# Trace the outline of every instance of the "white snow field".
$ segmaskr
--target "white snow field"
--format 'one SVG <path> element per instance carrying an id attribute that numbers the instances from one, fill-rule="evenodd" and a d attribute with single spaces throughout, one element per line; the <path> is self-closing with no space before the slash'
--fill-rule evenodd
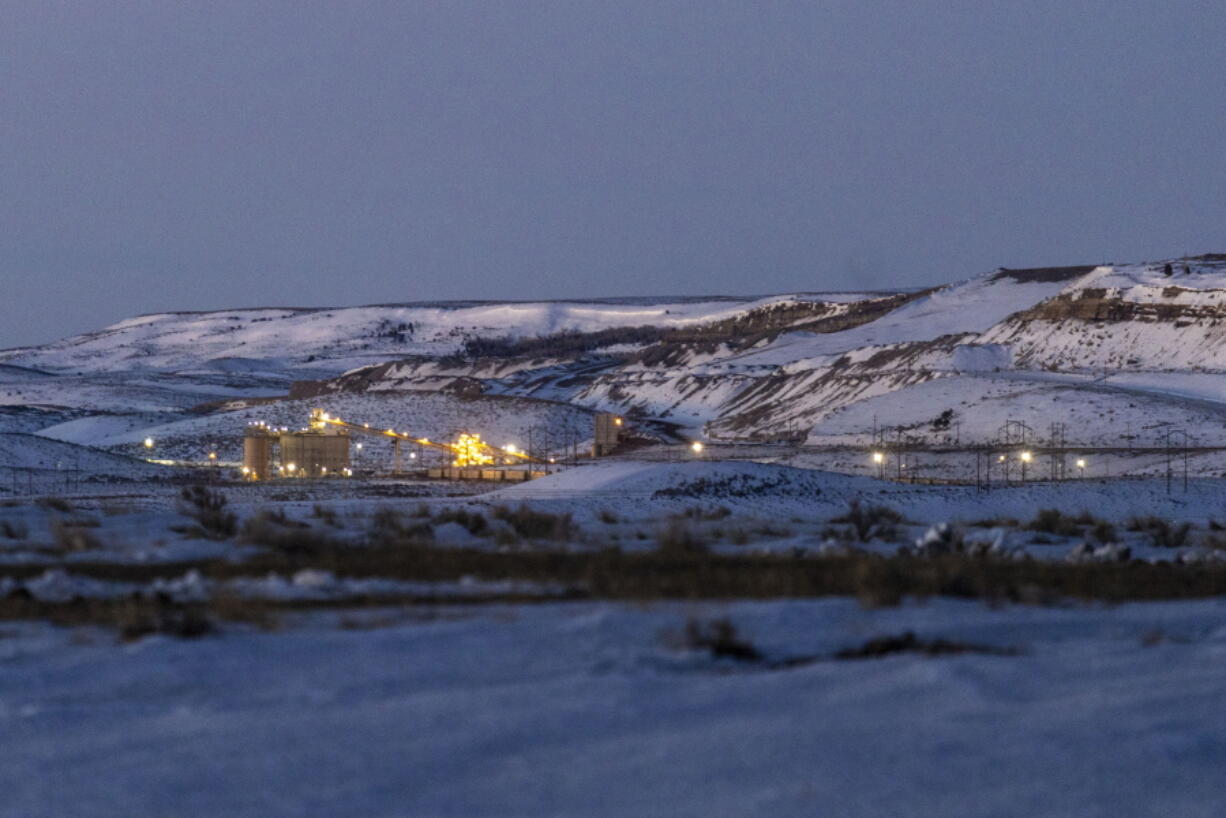
<path id="1" fill-rule="evenodd" d="M 774 464 L 732 461 L 657 463 L 622 461 L 579 467 L 482 495 L 479 500 L 490 503 L 530 502 L 535 505 L 580 508 L 608 508 L 635 517 L 696 504 L 721 504 L 741 515 L 819 520 L 845 512 L 851 499 L 884 504 L 919 522 L 970 522 L 994 517 L 1031 518 L 1038 509 L 1051 508 L 1075 515 L 1085 510 L 1105 519 L 1122 522 L 1133 516 L 1152 514 L 1171 519 L 1205 519 L 1221 511 L 1222 488 L 1219 480 L 1190 479 L 1187 492 L 1178 484 L 1168 494 L 1165 478 L 1111 481 L 1090 479 L 1003 486 L 985 492 L 972 486 L 949 486 L 903 483 Z"/>
<path id="2" fill-rule="evenodd" d="M 13 365 L 55 371 L 85 369 L 172 371 L 204 366 L 220 372 L 279 373 L 291 369 L 338 371 L 407 355 L 443 355 L 456 351 L 466 335 L 533 336 L 568 331 L 588 332 L 613 327 L 642 326 L 684 326 L 716 320 L 785 299 L 846 301 L 866 297 L 859 294 L 806 294 L 796 296 L 612 299 L 584 302 L 475 302 L 405 304 L 324 309 L 256 309 L 195 313 L 169 313 L 138 316 L 97 331 L 44 346 L 0 351 L 0 361 Z"/>
<path id="3" fill-rule="evenodd" d="M 28 818 L 163 816 L 430 816 L 811 816 L 1056 817 L 1220 816 L 1226 793 L 1226 605 L 1218 601 L 1093 607 L 995 608 L 951 600 L 868 611 L 846 600 L 632 605 L 585 604 L 481 608 L 442 608 L 301 617 L 275 634 L 240 629 L 188 642 L 155 637 L 120 646 L 109 633 L 7 624 L 0 645 L 0 721 L 4 735 L 0 815 Z M 679 635 L 689 618 L 728 618 L 770 661 L 800 660 L 788 668 L 738 662 L 683 648 Z M 1017 651 L 1017 655 L 894 656 L 836 661 L 834 652 L 901 632 Z"/>

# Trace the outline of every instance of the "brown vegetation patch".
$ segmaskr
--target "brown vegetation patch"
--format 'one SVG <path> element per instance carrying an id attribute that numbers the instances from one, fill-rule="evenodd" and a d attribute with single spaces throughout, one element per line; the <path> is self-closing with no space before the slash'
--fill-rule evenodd
<path id="1" fill-rule="evenodd" d="M 931 657 L 972 653 L 976 654 L 1002 656 L 1014 656 L 1018 653 L 1015 649 L 976 644 L 942 639 L 920 639 L 914 632 L 908 631 L 900 635 L 878 637 L 870 640 L 858 647 L 845 649 L 836 653 L 834 658 L 841 660 L 870 659 L 879 658 L 904 653 L 913 653 Z"/>

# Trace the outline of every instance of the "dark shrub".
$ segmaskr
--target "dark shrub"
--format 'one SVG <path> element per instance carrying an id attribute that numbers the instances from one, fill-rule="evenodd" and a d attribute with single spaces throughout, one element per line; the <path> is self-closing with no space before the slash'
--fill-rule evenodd
<path id="1" fill-rule="evenodd" d="M 733 624 L 727 619 L 720 619 L 702 622 L 691 618 L 687 623 L 685 632 L 686 644 L 690 649 L 709 651 L 714 658 L 729 658 L 741 661 L 754 662 L 761 661 L 763 657 L 759 650 L 747 641 L 739 637 Z"/>
<path id="2" fill-rule="evenodd" d="M 1115 526 L 1106 520 L 1097 520 L 1089 529 L 1089 536 L 1096 541 L 1102 543 L 1112 543 L 1117 542 L 1117 536 Z"/>
<path id="3" fill-rule="evenodd" d="M 1025 526 L 1028 530 L 1066 537 L 1076 537 L 1081 535 L 1081 528 L 1075 519 L 1064 514 L 1057 509 L 1043 509 Z"/>
<path id="4" fill-rule="evenodd" d="M 684 519 L 672 518 L 662 527 L 656 538 L 659 554 L 667 556 L 693 556 L 707 553 L 708 545 L 702 537 Z"/>
<path id="5" fill-rule="evenodd" d="M 342 527 L 338 517 L 337 512 L 333 509 L 316 504 L 313 508 L 313 516 L 330 526 L 338 528 Z"/>
<path id="6" fill-rule="evenodd" d="M 513 510 L 505 506 L 498 506 L 493 509 L 492 516 L 509 524 L 519 536 L 525 539 L 541 539 L 564 540 L 571 538 L 574 534 L 573 522 L 570 514 L 553 514 L 535 510 L 523 504 Z"/>
<path id="7" fill-rule="evenodd" d="M 489 527 L 487 519 L 480 512 L 473 512 L 462 509 L 447 509 L 434 516 L 432 521 L 437 525 L 452 522 L 459 524 L 474 536 L 482 536 L 488 533 Z"/>
<path id="8" fill-rule="evenodd" d="M 1177 548 L 1186 545 L 1193 527 L 1191 523 L 1186 522 L 1178 525 L 1174 525 L 1165 519 L 1153 516 L 1135 517 L 1128 522 L 1128 530 L 1145 534 L 1155 547 L 1166 548 Z"/>
<path id="9" fill-rule="evenodd" d="M 903 518 L 899 513 L 885 506 L 864 504 L 858 499 L 852 499 L 846 514 L 832 519 L 833 523 L 850 524 L 859 542 L 866 542 L 874 538 L 885 540 L 892 540 L 898 538 L 897 525 Z"/>
<path id="10" fill-rule="evenodd" d="M 284 512 L 265 510 L 245 521 L 239 536 L 240 541 L 247 544 L 264 546 L 292 556 L 315 555 L 327 552 L 336 548 L 339 544 L 329 536 L 313 530 L 307 524 L 287 518 Z"/>
<path id="11" fill-rule="evenodd" d="M 420 521 L 406 525 L 399 514 L 391 508 L 381 508 L 372 515 L 370 532 L 368 538 L 369 544 L 379 546 L 393 546 L 418 545 L 430 542 L 434 539 L 433 527 L 429 521 Z"/>
<path id="12" fill-rule="evenodd" d="M 214 632 L 215 627 L 202 608 L 192 606 L 184 608 L 168 607 L 151 608 L 146 606 L 134 607 L 120 612 L 117 623 L 121 640 L 126 642 L 137 640 L 149 635 L 160 634 L 185 639 L 199 638 Z"/>
<path id="13" fill-rule="evenodd" d="M 232 538 L 238 531 L 238 521 L 237 516 L 227 509 L 227 499 L 221 492 L 209 490 L 201 485 L 188 488 L 184 488 L 181 493 L 181 512 L 197 522 L 201 536 L 209 539 L 222 540 Z"/>
<path id="14" fill-rule="evenodd" d="M 50 526 L 52 535 L 57 546 L 65 551 L 84 551 L 102 548 L 103 544 L 93 533 L 90 529 L 96 526 L 96 521 L 94 526 L 64 519 L 53 519 Z"/>

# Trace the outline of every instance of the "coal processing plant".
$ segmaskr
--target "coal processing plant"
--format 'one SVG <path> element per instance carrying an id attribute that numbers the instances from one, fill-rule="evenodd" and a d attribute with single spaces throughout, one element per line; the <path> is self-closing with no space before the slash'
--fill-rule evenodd
<path id="1" fill-rule="evenodd" d="M 553 458 L 539 456 L 511 445 L 498 447 L 483 441 L 479 434 L 463 432 L 450 442 L 435 441 L 390 428 L 382 429 L 343 420 L 321 409 L 311 412 L 309 425 L 301 429 L 273 427 L 261 422 L 249 424 L 244 435 L 242 475 L 248 480 L 343 478 L 354 476 L 356 469 L 351 459 L 354 446 L 360 451 L 362 442 L 352 443 L 354 437 L 373 436 L 392 441 L 392 461 L 389 474 L 405 475 L 405 451 L 415 467 L 411 471 L 421 477 L 450 480 L 524 481 L 544 476 L 556 462 Z M 624 419 L 611 413 L 597 413 L 594 418 L 593 458 L 610 454 L 618 446 Z M 441 463 L 428 468 L 416 460 L 418 451 L 438 452 Z"/>

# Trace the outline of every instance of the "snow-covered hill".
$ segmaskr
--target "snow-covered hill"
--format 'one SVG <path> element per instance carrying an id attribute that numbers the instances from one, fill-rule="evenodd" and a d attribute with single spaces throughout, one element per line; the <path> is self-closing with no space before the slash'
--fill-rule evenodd
<path id="1" fill-rule="evenodd" d="M 122 321 L 109 327 L 42 346 L 0 352 L 0 363 L 53 371 L 192 371 L 234 373 L 276 373 L 300 369 L 324 374 L 411 355 L 438 356 L 456 353 L 466 337 L 529 337 L 564 332 L 590 332 L 619 327 L 683 327 L 724 319 L 745 311 L 790 300 L 852 302 L 867 296 L 860 294 L 652 299 L 613 299 L 588 302 L 457 302 L 314 309 L 282 308 L 146 315 Z"/>
<path id="2" fill-rule="evenodd" d="M 1022 418 L 1037 429 L 1059 420 L 1070 439 L 1087 443 L 1175 423 L 1210 438 L 1226 425 L 1221 377 L 1226 365 L 1226 256 L 1214 255 L 1144 263 L 997 271 L 921 292 L 780 295 L 746 298 L 611 299 L 576 302 L 412 304 L 328 309 L 257 309 L 144 316 L 45 346 L 0 352 L 0 431 L 39 432 L 78 444 L 127 447 L 147 434 L 200 449 L 200 437 L 235 437 L 247 417 L 242 400 L 296 426 L 306 405 L 355 397 L 429 392 L 490 398 L 483 422 L 500 435 L 528 426 L 520 398 L 670 421 L 686 434 L 730 441 L 786 439 L 821 444 L 863 445 L 873 426 L 892 425 L 917 433 L 944 415 L 937 437 L 956 428 L 961 443 L 989 440 L 1006 419 Z M 362 405 L 375 422 L 447 431 L 464 413 L 447 400 Z"/>

